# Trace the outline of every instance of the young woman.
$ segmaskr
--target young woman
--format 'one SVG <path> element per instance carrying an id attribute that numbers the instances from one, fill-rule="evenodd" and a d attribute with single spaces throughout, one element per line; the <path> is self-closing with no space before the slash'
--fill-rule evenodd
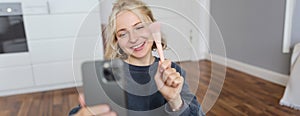
<path id="1" fill-rule="evenodd" d="M 130 116 L 133 115 L 172 115 L 193 116 L 204 115 L 198 102 L 195 96 L 190 92 L 187 84 L 184 80 L 185 76 L 185 72 L 177 65 L 169 60 L 162 60 L 152 55 L 152 51 L 156 49 L 151 32 L 149 27 L 155 20 L 150 9 L 146 5 L 146 4 L 138 0 L 118 0 L 114 5 L 105 34 L 106 36 L 105 58 L 110 59 L 119 58 L 124 60 L 124 62 L 128 64 L 131 77 L 123 77 L 125 78 L 129 78 L 139 84 L 128 84 L 129 88 L 139 88 L 139 90 L 126 92 L 128 101 L 127 102 L 127 107 Z M 84 100 L 80 99 L 80 107 L 73 109 L 70 114 L 73 115 L 83 116 L 87 115 L 114 116 L 123 114 L 117 114 L 113 111 L 111 111 L 109 105 L 101 104 L 97 106 L 87 108 L 84 103 Z M 166 44 L 164 39 L 162 39 L 162 45 L 165 49 Z M 143 88 L 139 86 L 143 84 Z M 141 114 L 138 113 L 140 110 Z"/>

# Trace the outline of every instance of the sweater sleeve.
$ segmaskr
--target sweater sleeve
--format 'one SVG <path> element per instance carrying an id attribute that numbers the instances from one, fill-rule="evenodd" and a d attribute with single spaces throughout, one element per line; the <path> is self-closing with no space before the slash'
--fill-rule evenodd
<path id="1" fill-rule="evenodd" d="M 165 109 L 167 113 L 173 116 L 205 116 L 205 113 L 203 112 L 201 107 L 198 101 L 197 100 L 196 96 L 189 90 L 189 87 L 186 81 L 185 81 L 184 82 L 181 93 L 180 94 L 183 101 L 183 105 L 181 109 L 179 111 L 173 112 L 172 111 L 169 106 L 170 105 L 166 105 Z M 172 66 L 174 68 L 181 74 L 184 79 L 184 81 L 186 77 L 185 78 L 186 74 L 185 71 L 180 68 L 179 66 L 174 63 Z"/>

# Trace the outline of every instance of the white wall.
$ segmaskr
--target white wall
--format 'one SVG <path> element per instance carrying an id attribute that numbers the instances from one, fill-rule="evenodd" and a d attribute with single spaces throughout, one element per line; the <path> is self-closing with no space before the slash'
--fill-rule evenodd
<path id="1" fill-rule="evenodd" d="M 209 4 L 208 0 L 192 0 L 188 1 L 176 0 L 163 0 L 165 1 L 157 0 L 153 0 L 149 1 L 145 1 L 153 11 L 154 16 L 157 20 L 157 21 L 162 23 L 162 31 L 167 41 L 168 45 L 170 49 L 165 50 L 166 57 L 174 61 L 178 61 L 197 60 L 204 59 L 204 54 L 208 52 L 207 40 L 209 37 L 209 10 Z"/>

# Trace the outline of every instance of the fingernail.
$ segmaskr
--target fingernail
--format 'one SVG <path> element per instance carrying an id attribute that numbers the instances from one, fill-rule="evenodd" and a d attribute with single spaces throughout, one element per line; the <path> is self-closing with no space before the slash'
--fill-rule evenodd
<path id="1" fill-rule="evenodd" d="M 160 69 L 161 74 L 163 71 L 163 69 Z"/>

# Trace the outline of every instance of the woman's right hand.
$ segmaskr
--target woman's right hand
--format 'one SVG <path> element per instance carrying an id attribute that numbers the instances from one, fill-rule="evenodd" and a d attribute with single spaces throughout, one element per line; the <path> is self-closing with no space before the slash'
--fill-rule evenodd
<path id="1" fill-rule="evenodd" d="M 90 116 L 94 115 L 99 116 L 117 116 L 116 112 L 111 111 L 109 105 L 103 104 L 98 105 L 90 107 L 87 107 L 84 100 L 84 96 L 83 94 L 79 94 L 79 100 L 81 107 L 81 109 L 74 115 L 77 116 Z"/>

